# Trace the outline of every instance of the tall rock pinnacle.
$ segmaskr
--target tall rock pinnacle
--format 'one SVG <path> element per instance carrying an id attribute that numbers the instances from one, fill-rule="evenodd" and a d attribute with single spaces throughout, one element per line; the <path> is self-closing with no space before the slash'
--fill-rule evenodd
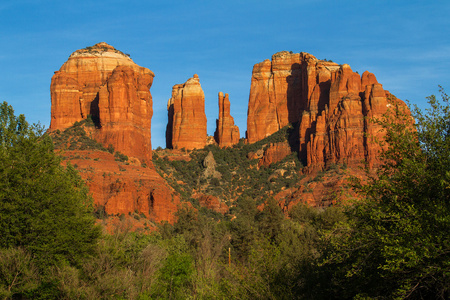
<path id="1" fill-rule="evenodd" d="M 125 154 L 147 161 L 151 161 L 151 136 L 152 98 L 149 90 L 152 84 L 154 76 L 153 72 L 134 63 L 129 56 L 103 42 L 90 47 L 75 51 L 54 75 L 51 84 L 51 121 L 50 130 L 64 129 L 69 127 L 78 121 L 85 119 L 90 115 L 96 124 L 97 129 L 94 133 L 94 138 L 107 147 L 110 143 L 117 150 Z"/>
<path id="2" fill-rule="evenodd" d="M 214 136 L 216 141 L 221 148 L 225 147 L 229 147 L 233 145 L 238 143 L 240 138 L 239 128 L 234 124 L 234 120 L 230 113 L 230 106 L 229 95 L 219 92 L 218 96 L 219 110 L 219 117 L 216 121 L 216 130 Z"/>
<path id="3" fill-rule="evenodd" d="M 173 86 L 172 93 L 172 97 L 169 99 L 167 107 L 168 111 L 168 122 L 166 134 L 166 138 L 167 148 L 179 149 L 183 148 L 188 149 L 199 149 L 206 146 L 207 130 L 207 121 L 205 111 L 205 97 L 197 73 L 192 78 L 188 79 L 184 84 L 178 84 Z"/>

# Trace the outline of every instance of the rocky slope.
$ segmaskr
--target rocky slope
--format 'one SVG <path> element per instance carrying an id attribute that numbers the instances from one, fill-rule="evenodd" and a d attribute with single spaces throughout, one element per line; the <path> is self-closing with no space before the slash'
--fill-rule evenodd
<path id="1" fill-rule="evenodd" d="M 129 56 L 104 43 L 99 43 L 91 47 L 75 51 L 54 75 L 51 82 L 51 118 L 50 131 L 67 129 L 76 122 L 83 120 L 90 116 L 95 122 L 97 129 L 94 134 L 94 138 L 99 141 L 106 147 L 110 144 L 117 150 L 146 162 L 151 163 L 151 136 L 152 98 L 149 90 L 152 84 L 154 75 L 149 69 L 139 66 L 132 61 Z"/>
<path id="2" fill-rule="evenodd" d="M 89 188 L 92 195 L 98 216 L 127 216 L 135 214 L 143 216 L 148 219 L 148 224 L 155 224 L 161 221 L 173 222 L 175 218 L 174 214 L 180 202 L 180 198 L 161 176 L 156 171 L 152 164 L 148 165 L 142 164 L 137 159 L 129 157 L 111 148 L 107 149 L 91 138 L 95 130 L 94 124 L 85 120 L 79 122 L 63 131 L 59 130 L 50 133 L 52 137 L 57 151 L 64 159 L 63 163 L 70 163 L 77 169 Z"/>
<path id="3" fill-rule="evenodd" d="M 168 113 L 168 122 L 166 134 L 166 142 L 168 148 L 177 149 L 199 149 L 206 146 L 207 132 L 207 121 L 205 111 L 205 98 L 204 93 L 201 87 L 198 75 L 194 74 L 192 78 L 188 79 L 184 84 L 178 84 L 173 86 L 172 92 L 172 96 L 169 100 L 167 105 Z"/>

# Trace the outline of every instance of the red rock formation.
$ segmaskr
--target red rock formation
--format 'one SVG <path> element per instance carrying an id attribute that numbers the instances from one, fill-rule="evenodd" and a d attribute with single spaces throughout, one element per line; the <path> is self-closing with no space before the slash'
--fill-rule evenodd
<path id="1" fill-rule="evenodd" d="M 377 82 L 375 76 L 369 72 L 365 72 L 362 77 L 352 71 L 348 65 L 342 65 L 339 70 L 333 73 L 330 90 L 329 103 L 321 112 L 304 111 L 300 119 L 300 127 L 299 131 L 300 141 L 300 157 L 310 169 L 321 168 L 334 163 L 343 163 L 349 165 L 356 165 L 366 162 L 370 168 L 379 164 L 378 158 L 380 147 L 374 140 L 384 138 L 379 126 L 369 120 L 376 118 L 381 118 L 390 105 L 388 99 L 390 93 L 382 89 L 382 85 Z M 405 105 L 402 101 L 398 100 L 401 105 Z"/>
<path id="2" fill-rule="evenodd" d="M 94 199 L 94 202 L 97 208 L 103 207 L 105 212 L 109 215 L 115 215 L 135 213 L 143 213 L 154 222 L 167 221 L 171 223 L 175 221 L 174 213 L 176 212 L 180 201 L 173 191 L 159 175 L 153 167 L 143 167 L 131 163 L 128 165 L 122 162 L 116 161 L 114 156 L 108 152 L 98 151 L 79 150 L 77 151 L 67 151 L 61 154 L 73 165 L 77 166 L 77 170 L 86 183 Z"/>
<path id="3" fill-rule="evenodd" d="M 369 121 L 372 117 L 380 117 L 387 111 L 389 92 L 383 90 L 382 86 L 377 81 L 374 75 L 366 71 L 362 77 L 348 66 L 319 60 L 307 53 L 294 54 L 287 52 L 280 52 L 272 56 L 272 61 L 267 60 L 254 66 L 253 71 L 248 113 L 247 128 L 247 139 L 249 143 L 256 142 L 277 131 L 289 123 L 299 122 L 299 157 L 310 169 L 321 168 L 328 164 L 337 163 L 358 164 L 365 160 L 370 166 L 376 165 L 379 146 L 373 142 L 375 137 L 382 137 L 378 126 Z"/>
<path id="4" fill-rule="evenodd" d="M 188 150 L 205 148 L 207 136 L 207 121 L 205 111 L 205 97 L 199 81 L 198 75 L 196 74 L 191 78 L 186 81 L 186 83 L 174 85 L 172 91 L 172 96 L 169 100 L 167 105 L 169 122 L 167 127 L 166 136 L 167 148 L 180 149 L 184 148 Z"/>
<path id="5" fill-rule="evenodd" d="M 219 104 L 219 117 L 216 121 L 217 127 L 214 136 L 217 143 L 221 148 L 233 146 L 239 142 L 240 136 L 239 128 L 234 124 L 234 120 L 230 113 L 230 104 L 229 97 L 227 93 L 225 95 L 220 91 L 218 96 Z"/>
<path id="6" fill-rule="evenodd" d="M 273 163 L 279 162 L 292 153 L 289 143 L 285 142 L 279 142 L 281 143 L 270 144 L 268 148 L 264 151 L 264 153 L 263 157 L 259 160 L 258 165 L 258 167 L 265 166 L 263 167 L 267 167 L 269 166 Z"/>
<path id="7" fill-rule="evenodd" d="M 75 51 L 63 65 L 52 77 L 51 90 L 52 105 L 50 130 L 63 129 L 67 128 L 77 121 L 81 121 L 91 115 L 98 129 L 93 136 L 107 147 L 111 143 L 119 152 L 151 162 L 151 135 L 150 131 L 152 112 L 152 99 L 149 89 L 152 85 L 154 74 L 149 69 L 138 66 L 126 55 L 105 43 L 100 43 L 90 47 Z"/>
<path id="8" fill-rule="evenodd" d="M 254 66 L 252 76 L 248 110 L 247 129 L 247 138 L 249 143 L 253 143 L 262 139 L 277 131 L 290 123 L 298 121 L 300 113 L 307 108 L 308 100 L 313 91 L 315 84 L 311 86 L 310 77 L 315 77 L 316 70 L 310 66 L 315 64 L 315 57 L 306 53 L 298 53 L 294 54 L 285 51 L 272 55 L 272 61 L 266 60 Z"/>
<path id="9" fill-rule="evenodd" d="M 229 209 L 227 205 L 221 202 L 217 197 L 211 195 L 207 195 L 201 194 L 195 197 L 199 200 L 199 204 L 203 207 L 205 207 L 216 212 L 223 214 L 227 213 Z"/>

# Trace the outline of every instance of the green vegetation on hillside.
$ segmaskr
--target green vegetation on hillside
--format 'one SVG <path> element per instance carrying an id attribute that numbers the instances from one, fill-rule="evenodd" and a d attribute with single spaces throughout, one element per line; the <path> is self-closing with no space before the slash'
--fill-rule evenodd
<path id="1" fill-rule="evenodd" d="M 111 144 L 106 148 L 101 144 L 91 137 L 86 133 L 86 128 L 95 127 L 95 123 L 90 115 L 85 119 L 75 123 L 63 131 L 59 130 L 53 131 L 51 134 L 55 149 L 60 150 L 98 150 L 114 154 L 116 161 L 124 162 L 128 161 L 128 157 L 120 152 L 115 150 Z"/>
<path id="2" fill-rule="evenodd" d="M 285 188 L 292 187 L 298 183 L 300 177 L 299 172 L 302 167 L 296 151 L 283 160 L 273 164 L 266 168 L 262 167 L 258 170 L 258 159 L 249 159 L 248 154 L 260 150 L 265 150 L 271 143 L 286 142 L 295 129 L 290 125 L 262 140 L 251 145 L 245 144 L 242 139 L 239 144 L 229 148 L 222 149 L 215 145 L 210 145 L 202 149 L 194 150 L 189 153 L 190 161 L 178 160 L 171 161 L 157 150 L 153 154 L 153 162 L 157 170 L 185 200 L 191 199 L 193 192 L 201 193 L 218 196 L 229 204 L 233 201 L 248 197 L 256 200 L 260 203 L 271 194 L 275 194 Z M 216 178 L 203 176 L 205 168 L 202 163 L 210 151 L 213 155 L 216 165 L 215 170 L 221 175 Z"/>
<path id="3" fill-rule="evenodd" d="M 59 129 L 51 133 L 52 137 L 56 149 L 69 150 L 95 150 L 108 151 L 105 147 L 90 137 L 85 131 L 85 127 L 92 127 L 96 126 L 89 115 L 88 118 L 78 122 L 76 122 L 71 126 L 63 131 L 59 130 Z"/>

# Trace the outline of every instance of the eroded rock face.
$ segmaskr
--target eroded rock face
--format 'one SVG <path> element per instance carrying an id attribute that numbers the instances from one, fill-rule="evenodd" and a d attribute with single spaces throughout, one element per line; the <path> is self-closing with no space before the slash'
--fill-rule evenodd
<path id="1" fill-rule="evenodd" d="M 259 160 L 258 164 L 258 168 L 262 166 L 267 167 L 274 163 L 279 162 L 292 153 L 289 143 L 285 142 L 282 142 L 278 143 L 270 144 L 268 148 L 264 151 L 263 157 Z"/>
<path id="2" fill-rule="evenodd" d="M 204 173 L 204 177 L 208 178 L 211 177 L 220 179 L 222 175 L 221 174 L 220 172 L 216 171 L 216 168 L 217 164 L 211 151 L 210 150 L 208 154 L 203 161 L 203 166 L 205 169 L 203 175 Z"/>
<path id="3" fill-rule="evenodd" d="M 195 74 L 192 78 L 188 79 L 186 83 L 174 85 L 172 91 L 172 97 L 169 99 L 167 107 L 168 111 L 168 122 L 166 134 L 166 140 L 167 148 L 178 149 L 184 148 L 188 150 L 204 148 L 206 146 L 207 132 L 207 121 L 205 111 L 205 97 L 199 81 L 198 75 Z"/>
<path id="4" fill-rule="evenodd" d="M 230 113 L 230 105 L 229 96 L 226 92 L 225 96 L 222 92 L 219 92 L 218 98 L 219 104 L 219 117 L 216 121 L 217 126 L 214 136 L 217 143 L 221 148 L 233 146 L 239 142 L 240 136 L 239 128 L 234 124 L 234 120 Z"/>
<path id="5" fill-rule="evenodd" d="M 309 169 L 319 169 L 329 164 L 335 163 L 356 164 L 367 162 L 371 167 L 377 164 L 377 154 L 380 147 L 374 142 L 375 138 L 383 137 L 379 127 L 369 120 L 375 117 L 380 117 L 386 112 L 389 105 L 388 99 L 390 95 L 388 91 L 383 90 L 382 85 L 378 83 L 374 75 L 366 71 L 362 76 L 352 71 L 349 65 L 341 65 L 331 62 L 319 60 L 310 54 L 304 53 L 295 54 L 284 51 L 273 55 L 271 61 L 267 60 L 254 66 L 249 101 L 247 125 L 247 139 L 249 143 L 254 143 L 277 131 L 289 123 L 299 122 L 299 157 Z M 403 106 L 402 101 L 396 100 Z"/>
<path id="6" fill-rule="evenodd" d="M 94 199 L 95 206 L 104 210 L 107 215 L 117 215 L 135 213 L 143 214 L 153 222 L 167 221 L 171 223 L 175 221 L 175 214 L 180 204 L 180 199 L 161 177 L 153 167 L 143 167 L 132 163 L 128 164 L 116 161 L 114 155 L 107 152 L 92 150 L 77 150 L 63 152 L 64 157 L 73 165 L 77 166 L 79 173 L 86 183 Z"/>
<path id="7" fill-rule="evenodd" d="M 129 56 L 117 50 L 105 43 L 99 43 L 91 47 L 75 51 L 54 75 L 51 84 L 51 102 L 52 100 L 50 130 L 64 129 L 70 127 L 73 123 L 85 119 L 90 115 L 96 124 L 97 129 L 93 137 L 107 147 L 110 143 L 117 150 L 125 154 L 151 163 L 151 136 L 152 98 L 149 90 L 152 84 L 154 76 L 153 72 L 134 63 Z"/>
<path id="8" fill-rule="evenodd" d="M 227 205 L 226 204 L 221 202 L 217 197 L 210 195 L 200 194 L 195 197 L 199 200 L 199 204 L 203 207 L 205 207 L 216 212 L 223 214 L 227 213 L 229 209 Z"/>
<path id="9" fill-rule="evenodd" d="M 300 113 L 308 107 L 308 100 L 313 93 L 315 84 L 311 85 L 310 78 L 316 78 L 314 65 L 316 60 L 313 56 L 306 53 L 290 53 L 285 51 L 277 53 L 272 56 L 272 60 L 266 60 L 255 65 L 253 69 L 249 101 L 247 124 L 247 138 L 249 143 L 254 143 L 266 137 L 279 130 L 290 123 L 298 121 Z M 327 80 L 326 76 L 322 75 L 320 80 Z M 327 89 L 324 85 L 322 88 Z"/>

